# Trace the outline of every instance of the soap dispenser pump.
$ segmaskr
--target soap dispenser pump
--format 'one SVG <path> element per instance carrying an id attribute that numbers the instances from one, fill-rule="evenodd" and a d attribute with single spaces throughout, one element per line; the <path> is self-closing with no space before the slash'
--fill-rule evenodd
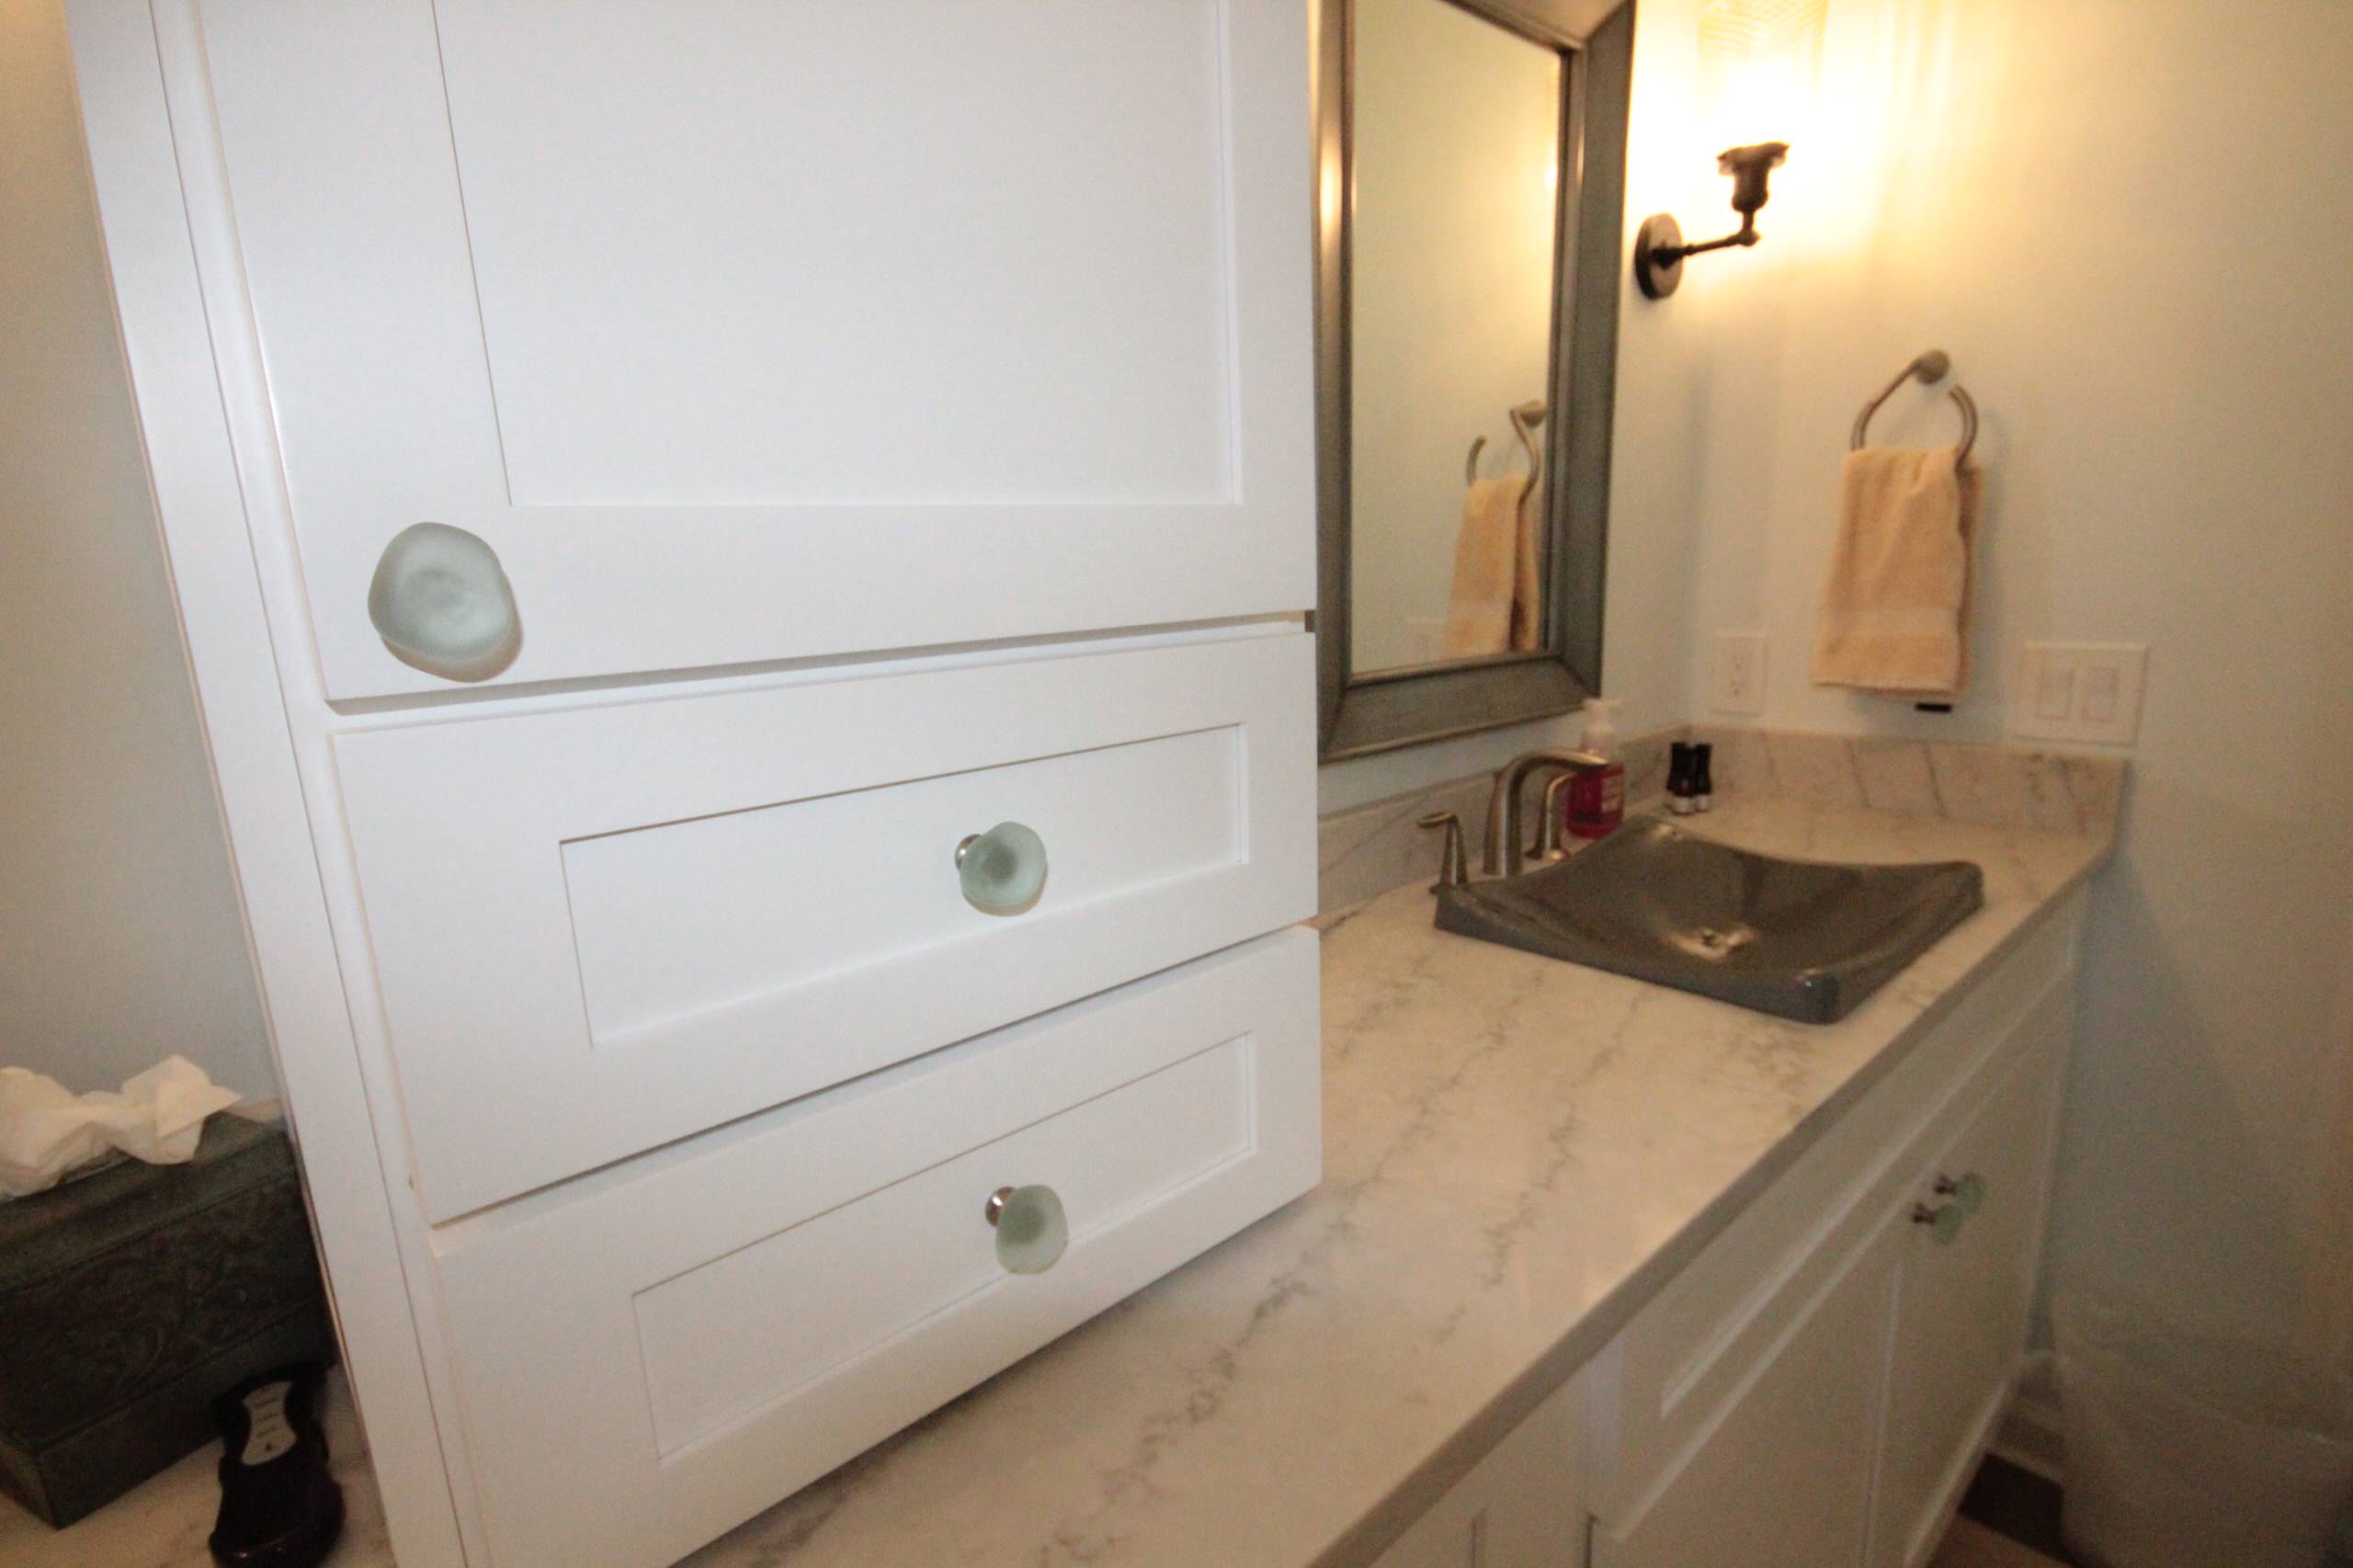
<path id="1" fill-rule="evenodd" d="M 1625 801 L 1625 767 L 1620 756 L 1612 714 L 1620 702 L 1597 697 L 1586 699 L 1582 749 L 1608 762 L 1607 767 L 1577 773 L 1569 785 L 1564 811 L 1564 829 L 1573 837 L 1588 840 L 1603 838 L 1622 824 Z"/>

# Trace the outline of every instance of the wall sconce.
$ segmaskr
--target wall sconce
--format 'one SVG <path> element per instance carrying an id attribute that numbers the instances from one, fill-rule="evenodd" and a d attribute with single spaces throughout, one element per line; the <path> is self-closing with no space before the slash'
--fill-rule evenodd
<path id="1" fill-rule="evenodd" d="M 1742 221 L 1736 233 L 1702 243 L 1685 243 L 1677 219 L 1664 212 L 1647 217 L 1638 230 L 1634 256 L 1635 278 L 1644 296 L 1656 301 L 1672 294 L 1679 285 L 1683 261 L 1689 256 L 1731 246 L 1754 246 L 1761 237 L 1755 225 L 1755 213 L 1768 202 L 1769 172 L 1785 162 L 1789 145 L 1779 141 L 1730 148 L 1718 156 L 1718 168 L 1733 179 L 1732 204 Z"/>

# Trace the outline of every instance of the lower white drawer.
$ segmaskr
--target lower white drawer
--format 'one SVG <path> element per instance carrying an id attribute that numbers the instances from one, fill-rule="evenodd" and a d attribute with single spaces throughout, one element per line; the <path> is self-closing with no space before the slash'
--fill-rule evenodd
<path id="1" fill-rule="evenodd" d="M 1317 938 L 1293 929 L 444 1227 L 436 1234 L 439 1280 L 493 1562 L 500 1568 L 649 1568 L 672 1562 L 1313 1186 L 1321 1173 Z M 998 1262 L 986 1202 L 1000 1187 L 1051 1187 L 1068 1212 L 1069 1250 L 1042 1274 L 1011 1274 Z"/>

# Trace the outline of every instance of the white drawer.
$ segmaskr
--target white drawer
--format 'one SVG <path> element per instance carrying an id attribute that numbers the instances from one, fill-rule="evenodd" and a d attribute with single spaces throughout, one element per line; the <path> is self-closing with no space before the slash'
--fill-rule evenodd
<path id="1" fill-rule="evenodd" d="M 672 1562 L 1313 1185 L 1321 1171 L 1316 937 L 1294 929 L 441 1228 L 435 1244 L 460 1395 L 495 1568 L 645 1568 Z M 983 1209 L 1001 1186 L 1050 1185 L 1068 1210 L 1069 1250 L 1044 1273 L 1012 1275 L 997 1262 Z"/>
<path id="2" fill-rule="evenodd" d="M 1312 639 L 1281 634 L 347 732 L 335 749 L 423 1207 L 438 1222 L 1307 918 L 1314 899 Z M 954 860 L 959 841 L 1008 819 L 1027 824 L 1044 839 L 1050 869 L 1042 896 L 1017 915 L 985 914 L 964 900 Z"/>

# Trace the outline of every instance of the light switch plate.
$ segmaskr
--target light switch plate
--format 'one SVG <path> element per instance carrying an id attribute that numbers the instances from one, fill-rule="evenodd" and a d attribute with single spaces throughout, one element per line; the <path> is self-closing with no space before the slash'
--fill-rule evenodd
<path id="1" fill-rule="evenodd" d="M 1767 641 L 1764 633 L 1720 631 L 1717 636 L 1711 706 L 1718 712 L 1741 715 L 1760 715 L 1765 711 Z"/>
<path id="2" fill-rule="evenodd" d="M 2010 732 L 2014 738 L 2130 746 L 2137 738 L 2147 656 L 2145 644 L 2027 643 L 2024 649 L 2017 694 L 2011 708 Z"/>

